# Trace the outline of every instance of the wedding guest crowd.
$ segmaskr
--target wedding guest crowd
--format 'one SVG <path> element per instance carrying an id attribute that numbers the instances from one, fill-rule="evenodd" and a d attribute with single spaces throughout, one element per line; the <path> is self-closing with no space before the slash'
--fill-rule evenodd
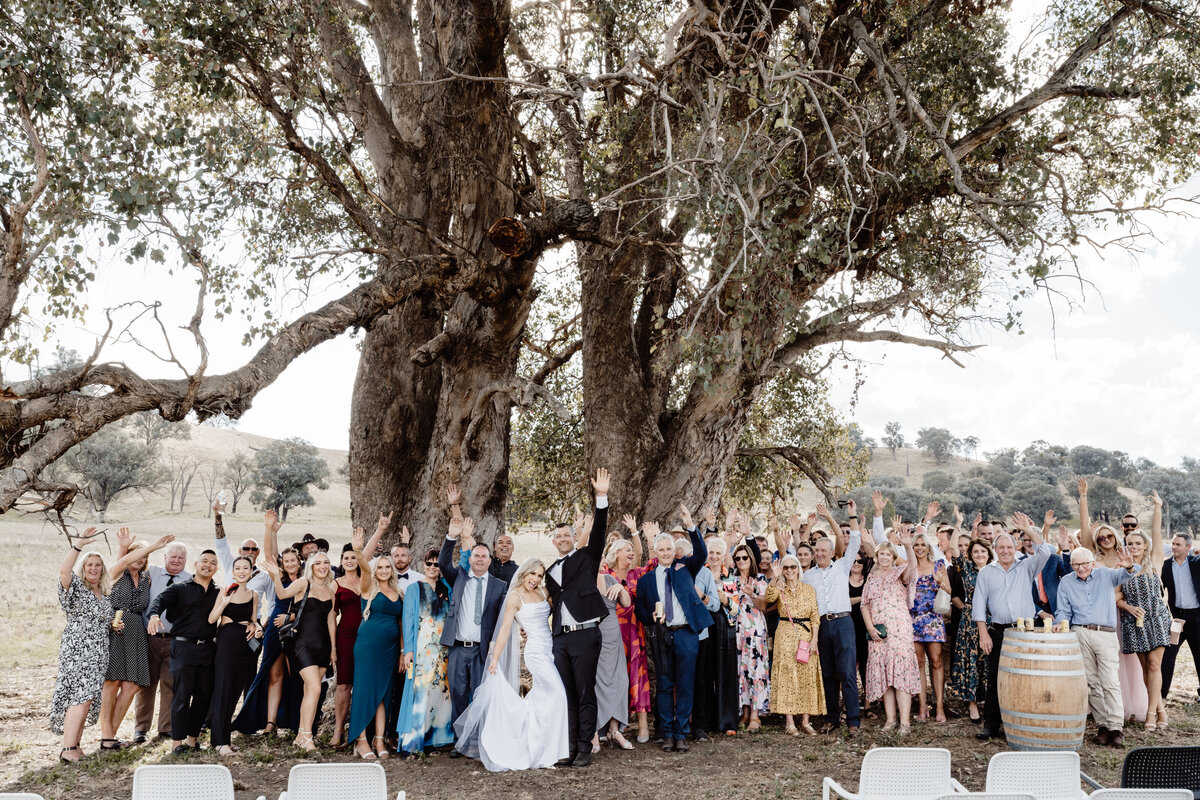
<path id="1" fill-rule="evenodd" d="M 943 724 L 956 709 L 978 725 L 981 740 L 1003 735 L 997 677 L 1005 630 L 1041 619 L 1077 633 L 1099 745 L 1121 746 L 1131 716 L 1149 732 L 1169 724 L 1165 703 L 1180 646 L 1200 650 L 1200 560 L 1187 533 L 1173 536 L 1170 557 L 1163 562 L 1162 501 L 1155 492 L 1149 533 L 1130 515 L 1117 528 L 1089 517 L 1087 480 L 1078 480 L 1081 529 L 1074 537 L 1048 511 L 1040 528 L 1024 513 L 1002 520 L 934 522 L 942 510 L 933 502 L 921 521 L 883 520 L 888 499 L 875 492 L 870 533 L 853 500 L 843 501 L 841 521 L 822 503 L 804 520 L 792 513 L 783 527 L 771 516 L 756 536 L 752 514 L 732 508 L 719 530 L 715 508 L 705 509 L 699 525 L 686 505 L 659 521 L 623 515 L 623 530 L 608 531 L 608 473 L 601 469 L 593 481 L 595 512 L 550 527 L 557 560 L 518 568 L 511 534 L 479 542 L 456 485 L 446 492 L 448 523 L 437 544 L 414 562 L 407 526 L 388 552 L 380 548 L 393 519 L 383 514 L 369 539 L 361 528 L 331 557 L 329 540 L 309 534 L 288 548 L 278 544 L 282 521 L 268 511 L 262 540 L 246 538 L 234 554 L 225 535 L 222 503 L 214 504 L 214 543 L 188 567 L 186 549 L 167 534 L 148 544 L 121 528 L 114 564 L 87 546 L 98 534 L 93 527 L 73 539 L 60 570 L 58 594 L 66 616 L 50 728 L 62 736 L 61 760 L 78 761 L 84 726 L 101 722 L 100 749 L 113 750 L 145 741 L 152 730 L 172 740 L 176 755 L 198 747 L 204 729 L 222 757 L 238 752 L 231 733 L 269 735 L 286 728 L 299 748 L 315 751 L 327 686 L 333 688 L 330 746 L 367 760 L 447 750 L 449 757 L 478 756 L 478 743 L 457 750 L 455 727 L 500 659 L 516 676 L 522 647 L 518 637 L 493 651 L 509 591 L 523 577 L 522 598 L 546 598 L 554 665 L 565 689 L 568 734 L 559 766 L 587 767 L 604 743 L 627 751 L 652 740 L 666 752 L 687 753 L 693 742 L 757 730 L 775 718 L 789 736 L 829 734 L 844 725 L 850 737 L 883 711 L 879 731 L 907 735 L 915 723 Z M 133 742 L 121 743 L 117 733 L 136 698 Z M 162 565 L 148 563 L 162 549 Z"/>

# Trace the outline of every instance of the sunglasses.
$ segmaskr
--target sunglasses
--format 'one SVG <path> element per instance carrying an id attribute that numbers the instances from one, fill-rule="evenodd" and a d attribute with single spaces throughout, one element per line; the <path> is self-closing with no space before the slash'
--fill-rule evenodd
<path id="1" fill-rule="evenodd" d="M 1097 541 L 1105 541 L 1115 539 L 1114 535 L 1110 533 L 1105 533 L 1097 536 Z"/>
<path id="2" fill-rule="evenodd" d="M 744 556 L 735 556 L 734 558 L 735 562 L 740 561 L 750 561 L 750 557 L 742 555 Z"/>
<path id="3" fill-rule="evenodd" d="M 794 571 L 799 569 L 799 567 L 795 565 L 789 565 L 783 567 L 783 570 L 788 571 Z"/>
<path id="4" fill-rule="evenodd" d="M 1122 522 L 1122 528 L 1127 530 L 1131 530 L 1137 528 L 1137 523 L 1128 523 Z"/>
<path id="5" fill-rule="evenodd" d="M 437 566 L 438 561 L 434 560 L 427 560 L 423 563 L 427 566 Z"/>
<path id="6" fill-rule="evenodd" d="M 854 564 L 862 565 L 865 562 L 861 559 L 855 559 Z"/>
<path id="7" fill-rule="evenodd" d="M 261 548 L 255 547 L 242 547 L 241 550 L 245 552 L 259 552 Z"/>

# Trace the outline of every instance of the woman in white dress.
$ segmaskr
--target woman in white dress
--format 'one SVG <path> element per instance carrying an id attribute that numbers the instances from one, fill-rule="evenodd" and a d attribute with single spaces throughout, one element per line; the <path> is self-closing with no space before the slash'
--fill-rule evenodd
<path id="1" fill-rule="evenodd" d="M 569 755 L 567 702 L 565 690 L 554 664 L 551 633 L 549 625 L 550 606 L 542 583 L 546 569 L 541 561 L 531 558 L 524 562 L 515 575 L 506 599 L 503 619 L 492 645 L 488 677 L 476 691 L 469 707 L 454 723 L 457 741 L 455 747 L 467 756 L 480 759 L 490 772 L 550 767 Z M 514 619 L 526 633 L 524 657 L 526 667 L 532 675 L 532 688 L 523 699 L 519 694 L 516 675 L 500 667 L 505 648 L 513 648 L 509 660 L 516 664 L 514 657 L 519 651 L 519 640 L 513 627 Z"/>

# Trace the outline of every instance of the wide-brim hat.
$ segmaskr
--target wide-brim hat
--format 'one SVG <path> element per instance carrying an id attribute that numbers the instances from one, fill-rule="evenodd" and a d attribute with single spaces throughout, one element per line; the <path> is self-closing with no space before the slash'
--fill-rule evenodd
<path id="1" fill-rule="evenodd" d="M 298 552 L 302 552 L 304 545 L 311 543 L 316 544 L 318 550 L 328 552 L 329 548 L 329 543 L 326 539 L 314 537 L 311 533 L 306 533 L 300 541 L 293 544 L 292 547 Z"/>

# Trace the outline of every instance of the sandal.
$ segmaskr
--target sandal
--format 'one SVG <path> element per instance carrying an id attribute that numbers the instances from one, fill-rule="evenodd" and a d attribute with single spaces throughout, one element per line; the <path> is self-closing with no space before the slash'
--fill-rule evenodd
<path id="1" fill-rule="evenodd" d="M 118 739 L 100 739 L 100 750 L 117 751 L 122 749 L 123 745 Z"/>
<path id="2" fill-rule="evenodd" d="M 262 729 L 261 735 L 265 736 L 269 736 L 275 733 L 278 727 L 275 721 L 268 721 L 265 725 L 263 731 Z"/>
<path id="3" fill-rule="evenodd" d="M 635 750 L 634 746 L 620 733 L 618 732 L 609 736 L 608 739 L 610 743 L 614 744 L 624 750 Z"/>
<path id="4" fill-rule="evenodd" d="M 947 720 L 945 714 L 936 714 L 935 721 L 939 724 L 945 724 Z"/>
<path id="5" fill-rule="evenodd" d="M 800 724 L 800 728 L 804 733 L 810 736 L 816 736 L 817 732 L 810 723 L 805 722 Z"/>
<path id="6" fill-rule="evenodd" d="M 798 736 L 800 731 L 794 726 L 789 726 L 785 729 L 784 733 L 789 736 Z"/>
<path id="7" fill-rule="evenodd" d="M 370 749 L 365 736 L 360 736 L 355 742 L 353 752 L 358 755 L 361 759 L 368 760 L 373 760 L 377 758 L 376 753 Z M 359 749 L 360 745 L 364 747 L 366 751 L 364 752 Z"/>
<path id="8" fill-rule="evenodd" d="M 881 728 L 881 732 L 889 732 L 896 729 L 896 724 L 893 720 L 893 722 L 886 722 Z"/>
<path id="9" fill-rule="evenodd" d="M 761 724 L 759 720 L 755 719 L 756 720 L 751 720 L 747 726 L 747 731 L 756 731 L 761 728 Z"/>
<path id="10" fill-rule="evenodd" d="M 63 755 L 67 752 L 81 752 L 80 746 L 64 747 L 60 751 L 60 762 L 66 764 L 71 764 L 75 763 L 82 758 L 82 754 L 79 758 L 68 758 Z"/>
<path id="11" fill-rule="evenodd" d="M 1169 726 L 1169 720 L 1164 707 L 1160 705 L 1158 708 L 1156 717 L 1157 721 L 1157 725 L 1165 729 Z"/>
<path id="12" fill-rule="evenodd" d="M 318 749 L 314 742 L 311 729 L 310 731 L 298 731 L 298 735 L 293 742 L 294 745 L 310 752 L 315 751 Z"/>
<path id="13" fill-rule="evenodd" d="M 897 730 L 898 736 L 904 736 L 910 733 L 910 727 L 906 725 L 901 725 Z"/>
<path id="14" fill-rule="evenodd" d="M 239 752 L 238 748 L 231 745 L 224 745 L 217 748 L 217 752 L 222 756 L 230 756 Z"/>
<path id="15" fill-rule="evenodd" d="M 382 746 L 376 747 L 375 751 L 379 759 L 386 759 L 390 757 L 385 738 L 384 736 L 375 736 L 372 741 L 381 741 L 383 742 Z"/>

